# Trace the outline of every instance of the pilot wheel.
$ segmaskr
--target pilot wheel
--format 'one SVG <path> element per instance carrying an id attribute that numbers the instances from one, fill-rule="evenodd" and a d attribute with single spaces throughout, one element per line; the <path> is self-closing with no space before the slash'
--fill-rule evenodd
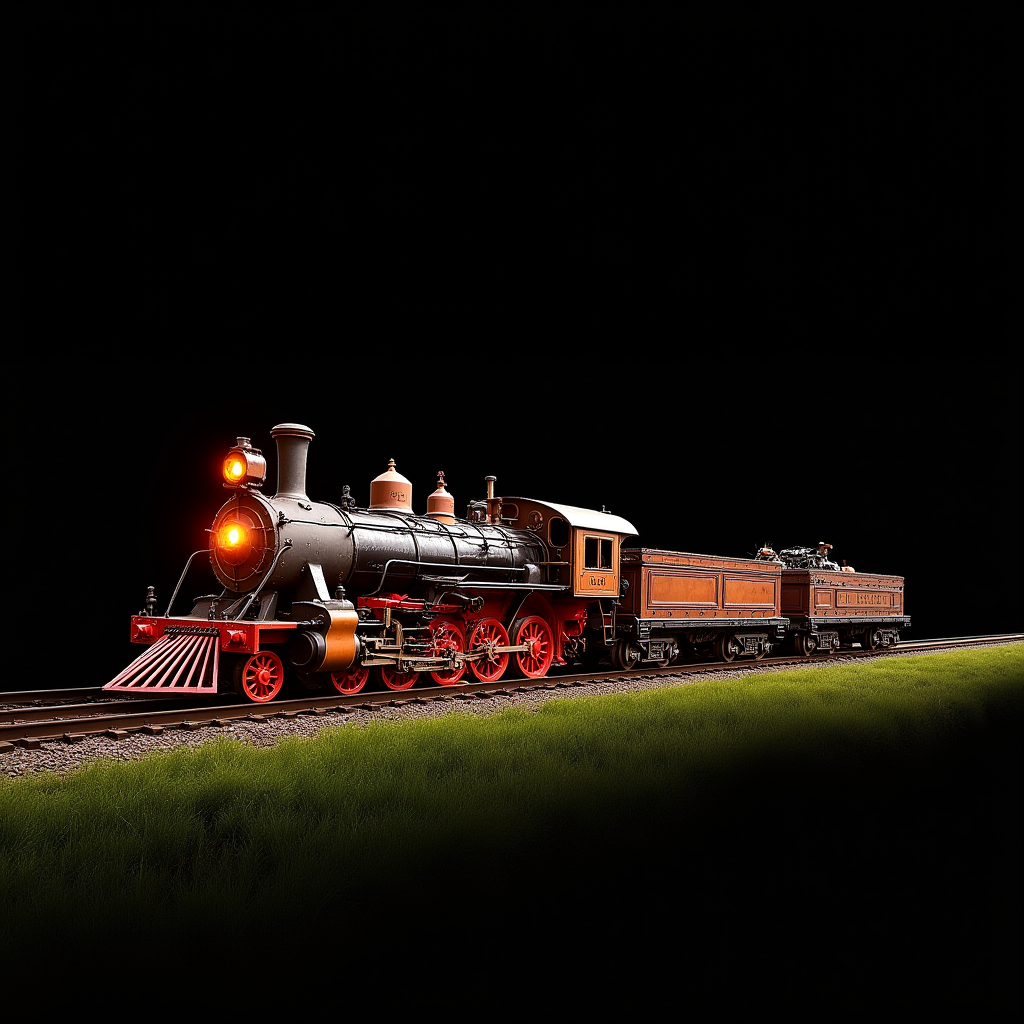
<path id="1" fill-rule="evenodd" d="M 269 650 L 255 653 L 250 656 L 239 659 L 234 668 L 233 678 L 234 688 L 240 696 L 257 703 L 265 703 L 274 699 L 281 690 L 284 680 L 284 668 L 281 658 L 275 653 Z"/>

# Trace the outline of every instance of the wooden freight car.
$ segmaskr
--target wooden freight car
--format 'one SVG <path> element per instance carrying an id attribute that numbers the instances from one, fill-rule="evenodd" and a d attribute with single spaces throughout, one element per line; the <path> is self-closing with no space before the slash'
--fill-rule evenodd
<path id="1" fill-rule="evenodd" d="M 873 650 L 896 645 L 899 641 L 899 629 L 910 627 L 910 619 L 904 612 L 904 577 L 824 568 L 783 568 L 781 612 L 790 621 L 789 632 L 797 654 L 808 656 L 818 650 L 827 651 L 859 642 L 862 647 Z"/>
<path id="2" fill-rule="evenodd" d="M 626 587 L 616 612 L 615 631 L 617 638 L 610 654 L 613 666 L 632 669 L 644 661 L 664 665 L 684 654 L 708 654 L 729 662 L 738 656 L 762 659 L 774 644 L 785 639 L 788 622 L 781 612 L 782 565 L 746 559 L 641 548 L 621 550 L 621 568 Z"/>

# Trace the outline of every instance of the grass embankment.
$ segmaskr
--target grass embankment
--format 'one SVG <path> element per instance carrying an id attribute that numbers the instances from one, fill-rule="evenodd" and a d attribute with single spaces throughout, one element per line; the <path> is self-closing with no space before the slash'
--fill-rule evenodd
<path id="1" fill-rule="evenodd" d="M 1021 764 L 1024 646 L 1017 644 L 977 651 L 882 660 L 848 668 L 816 667 L 619 696 L 567 698 L 483 718 L 470 714 L 335 729 L 260 751 L 226 739 L 154 755 L 142 762 L 103 761 L 69 775 L 0 779 L 0 938 L 6 951 L 117 950 L 162 961 L 170 949 L 193 954 L 271 938 L 275 950 L 323 943 L 385 955 L 388 944 L 423 954 L 572 949 L 619 964 L 638 949 L 658 950 L 679 970 L 710 949 L 741 978 L 753 968 L 792 972 L 820 986 L 878 984 L 874 971 L 931 972 L 939 957 L 955 990 L 958 975 L 1002 1003 L 1020 976 L 1007 959 L 1020 953 Z M 845 972 L 862 953 L 874 964 L 853 983 Z"/>

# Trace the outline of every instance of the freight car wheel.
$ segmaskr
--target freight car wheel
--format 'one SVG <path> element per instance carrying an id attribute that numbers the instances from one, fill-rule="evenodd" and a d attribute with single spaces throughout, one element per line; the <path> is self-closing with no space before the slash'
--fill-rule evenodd
<path id="1" fill-rule="evenodd" d="M 279 656 L 271 651 L 262 651 L 237 661 L 234 671 L 234 688 L 240 696 L 257 703 L 264 703 L 273 700 L 281 690 L 284 679 L 284 666 Z"/>
<path id="2" fill-rule="evenodd" d="M 872 651 L 877 650 L 879 646 L 876 631 L 872 626 L 864 630 L 861 639 L 861 644 L 863 648 Z"/>
<path id="3" fill-rule="evenodd" d="M 501 678 L 509 664 L 509 654 L 495 653 L 494 646 L 507 646 L 509 642 L 508 633 L 497 618 L 485 618 L 476 623 L 471 632 L 468 643 L 469 653 L 483 652 L 483 657 L 469 663 L 472 674 L 481 682 L 494 682 Z"/>
<path id="4" fill-rule="evenodd" d="M 437 656 L 450 656 L 464 653 L 465 649 L 464 632 L 454 621 L 439 619 L 431 623 L 431 635 L 433 654 Z M 466 662 L 460 659 L 452 670 L 431 672 L 431 677 L 440 685 L 453 685 L 461 679 L 466 671 Z"/>
<path id="5" fill-rule="evenodd" d="M 623 638 L 616 641 L 611 648 L 610 660 L 614 668 L 624 671 L 628 671 L 637 667 L 643 654 L 642 650 L 627 639 Z"/>
<path id="6" fill-rule="evenodd" d="M 812 655 L 817 647 L 815 639 L 808 634 L 802 633 L 796 633 L 793 638 L 793 647 L 796 654 L 802 657 L 808 657 Z"/>
<path id="7" fill-rule="evenodd" d="M 554 653 L 554 639 L 552 631 L 545 620 L 538 616 L 531 616 L 514 621 L 512 633 L 512 645 L 519 645 L 533 640 L 531 651 L 516 652 L 515 663 L 519 672 L 527 678 L 541 678 L 546 674 L 552 664 Z"/>
<path id="8" fill-rule="evenodd" d="M 391 666 L 380 666 L 380 673 L 381 680 L 388 689 L 397 691 L 406 690 L 412 687 L 416 681 L 418 673 L 414 672 L 401 673 Z"/>
<path id="9" fill-rule="evenodd" d="M 736 656 L 737 650 L 737 646 L 731 634 L 720 634 L 715 641 L 715 652 L 718 659 L 727 662 L 732 662 Z"/>
<path id="10" fill-rule="evenodd" d="M 369 679 L 370 671 L 369 667 L 358 666 L 344 670 L 330 673 L 331 687 L 341 694 L 353 694 L 361 691 Z"/>

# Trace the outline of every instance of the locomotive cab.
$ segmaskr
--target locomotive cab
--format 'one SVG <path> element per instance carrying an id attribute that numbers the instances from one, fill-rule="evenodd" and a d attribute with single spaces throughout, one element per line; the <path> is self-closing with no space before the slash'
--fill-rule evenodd
<path id="1" fill-rule="evenodd" d="M 608 512 L 592 510 L 516 497 L 502 499 L 502 520 L 515 528 L 536 532 L 545 542 L 553 555 L 548 567 L 549 580 L 570 588 L 574 597 L 618 598 L 620 586 L 620 549 L 626 538 L 637 535 L 635 528 L 627 521 Z"/>
<path id="2" fill-rule="evenodd" d="M 638 534 L 630 522 L 610 513 L 517 497 L 502 499 L 502 518 L 515 528 L 534 532 L 543 540 L 549 552 L 550 561 L 545 568 L 547 581 L 564 588 L 577 610 L 575 616 L 564 619 L 560 629 L 565 659 L 595 664 L 611 650 L 616 634 L 616 617 L 620 596 L 625 586 L 621 565 L 621 553 L 625 542 Z"/>

